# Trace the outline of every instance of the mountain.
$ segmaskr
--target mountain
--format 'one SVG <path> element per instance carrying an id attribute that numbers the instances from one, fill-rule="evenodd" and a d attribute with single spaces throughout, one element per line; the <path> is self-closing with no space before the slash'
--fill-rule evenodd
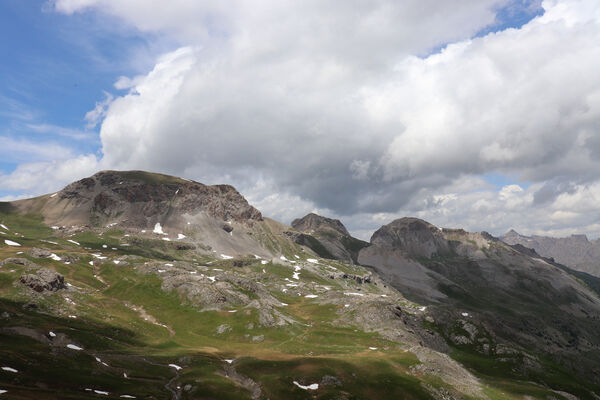
<path id="1" fill-rule="evenodd" d="M 359 251 L 370 244 L 351 236 L 340 220 L 327 218 L 313 213 L 310 213 L 299 219 L 293 220 L 291 226 L 300 233 L 290 232 L 287 234 L 293 238 L 295 242 L 308 247 L 320 256 L 324 258 L 340 260 L 356 264 Z"/>
<path id="2" fill-rule="evenodd" d="M 229 185 L 208 186 L 179 178 L 139 171 L 105 171 L 72 184 L 57 193 L 0 205 L 0 398 L 21 399 L 147 398 L 160 399 L 450 399 L 597 399 L 600 392 L 599 372 L 600 280 L 556 263 L 520 245 L 510 246 L 487 234 L 440 228 L 416 218 L 402 218 L 380 228 L 368 243 L 352 238 L 341 222 L 311 213 L 288 226 L 266 218 Z"/>
<path id="3" fill-rule="evenodd" d="M 107 229 L 121 229 L 138 238 L 158 238 L 179 243 L 180 247 L 190 246 L 217 254 L 240 255 L 255 254 L 265 257 L 274 257 L 290 241 L 282 235 L 285 226 L 262 216 L 258 210 L 250 205 L 236 189 L 229 185 L 206 186 L 200 183 L 165 175 L 140 171 L 102 171 L 92 176 L 75 182 L 55 193 L 31 199 L 12 202 L 8 206 L 20 213 L 40 215 L 46 225 L 55 227 L 60 232 L 71 233 L 89 230 L 101 232 Z"/>
<path id="4" fill-rule="evenodd" d="M 431 325 L 457 349 L 460 360 L 477 368 L 476 354 L 486 356 L 497 362 L 496 368 L 507 368 L 526 376 L 536 376 L 544 367 L 545 363 L 571 371 L 598 385 L 600 354 L 600 300 L 598 292 L 582 282 L 566 268 L 521 246 L 510 246 L 486 233 L 470 233 L 460 229 L 440 229 L 424 221 L 414 218 L 402 218 L 382 227 L 373 234 L 370 246 L 360 251 L 358 261 L 368 266 L 412 301 L 429 306 L 430 315 L 436 322 Z M 520 357 L 511 361 L 507 355 L 519 351 Z M 596 284 L 600 281 L 589 276 Z"/>
<path id="5" fill-rule="evenodd" d="M 588 273 L 600 277 L 600 239 L 590 241 L 585 235 L 571 235 L 570 237 L 558 238 L 537 235 L 529 236 L 522 235 L 513 230 L 511 230 L 499 238 L 504 242 L 510 244 L 520 244 L 526 247 L 532 248 L 541 255 L 547 257 L 551 257 L 558 262 L 576 270 Z"/>

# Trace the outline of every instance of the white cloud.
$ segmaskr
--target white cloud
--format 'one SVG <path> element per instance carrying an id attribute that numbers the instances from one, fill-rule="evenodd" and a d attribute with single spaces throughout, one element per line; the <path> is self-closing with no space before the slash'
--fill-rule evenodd
<path id="1" fill-rule="evenodd" d="M 87 129 L 92 129 L 96 127 L 106 116 L 107 109 L 114 99 L 113 95 L 107 92 L 103 92 L 105 97 L 102 101 L 96 102 L 94 109 L 87 112 L 84 118 L 87 122 Z M 124 80 L 120 79 L 115 86 Z M 119 87 L 116 88 L 119 89 Z"/>
<path id="2" fill-rule="evenodd" d="M 161 57 L 147 75 L 119 78 L 115 86 L 130 92 L 99 104 L 87 117 L 92 124 L 102 121 L 103 166 L 157 170 L 211 182 L 222 178 L 235 185 L 268 215 L 279 216 L 286 222 L 306 211 L 323 210 L 344 218 L 355 233 L 409 213 L 443 224 L 499 232 L 510 226 L 559 232 L 567 226 L 589 230 L 600 216 L 596 205 L 600 159 L 600 4 L 593 0 L 543 1 L 544 15 L 521 27 L 470 39 L 475 33 L 494 22 L 496 8 L 518 3 L 506 1 L 364 1 L 343 3 L 330 1 L 250 1 L 208 2 L 179 0 L 148 8 L 143 0 L 55 0 L 56 10 L 69 14 L 94 10 L 115 16 L 145 32 L 160 33 L 177 38 L 184 46 Z M 530 187 L 508 186 L 496 191 L 476 176 L 487 173 L 509 174 L 534 183 Z M 432 49 L 450 42 L 439 54 L 425 56 Z M 581 210 L 591 210 L 586 221 Z"/>
<path id="3" fill-rule="evenodd" d="M 52 124 L 41 123 L 43 124 L 25 124 L 25 126 L 34 132 L 61 136 L 77 140 L 90 140 L 94 134 L 88 131 L 84 131 L 76 129 L 54 125 Z"/>
<path id="4" fill-rule="evenodd" d="M 4 174 L 0 173 L 0 187 L 4 190 L 15 190 L 24 191 L 28 194 L 35 195 L 52 192 L 57 190 L 76 180 L 89 176 L 96 172 L 99 167 L 98 161 L 94 155 L 81 155 L 76 157 L 63 160 L 57 160 L 42 162 L 36 162 L 22 163 L 13 171 L 9 174 Z M 24 195 L 18 197 L 28 197 Z"/>

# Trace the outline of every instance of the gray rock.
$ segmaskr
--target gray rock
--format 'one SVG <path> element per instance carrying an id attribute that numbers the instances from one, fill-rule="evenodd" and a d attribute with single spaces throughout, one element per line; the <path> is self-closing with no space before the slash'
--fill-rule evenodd
<path id="1" fill-rule="evenodd" d="M 29 253 L 32 257 L 37 258 L 48 258 L 51 256 L 52 252 L 46 249 L 38 248 L 35 248 L 35 247 L 31 249 Z"/>
<path id="2" fill-rule="evenodd" d="M 340 380 L 337 377 L 329 375 L 325 375 L 322 379 L 320 383 L 321 385 L 326 386 L 341 386 L 342 384 Z"/>
<path id="3" fill-rule="evenodd" d="M 37 292 L 45 292 L 43 291 L 54 292 L 66 288 L 64 276 L 54 271 L 45 268 L 41 268 L 34 274 L 26 274 L 21 276 L 19 280 L 22 284 L 31 288 Z"/>
<path id="4" fill-rule="evenodd" d="M 258 336 L 253 336 L 252 339 L 253 342 L 263 342 L 264 340 L 264 335 L 256 335 Z"/>
<path id="5" fill-rule="evenodd" d="M 38 266 L 34 263 L 24 258 L 7 258 L 0 262 L 0 266 L 2 266 L 8 264 L 13 264 L 31 267 L 36 267 Z"/>
<path id="6" fill-rule="evenodd" d="M 221 324 L 223 325 L 219 325 L 216 330 L 217 332 L 217 334 L 221 334 L 232 331 L 232 329 L 229 325 L 225 324 Z"/>

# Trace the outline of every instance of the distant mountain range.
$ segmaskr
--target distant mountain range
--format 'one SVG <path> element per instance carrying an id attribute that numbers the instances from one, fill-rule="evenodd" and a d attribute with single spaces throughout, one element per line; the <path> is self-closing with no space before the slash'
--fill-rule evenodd
<path id="1" fill-rule="evenodd" d="M 592 240 L 588 240 L 587 235 L 572 235 L 568 237 L 558 238 L 537 235 L 529 236 L 522 235 L 514 230 L 511 230 L 499 238 L 506 243 L 511 245 L 518 244 L 534 249 L 541 256 L 553 258 L 557 262 L 563 264 L 573 269 L 595 275 L 600 277 L 600 239 Z"/>
<path id="2" fill-rule="evenodd" d="M 565 259 L 536 252 L 528 238 L 511 232 L 501 240 L 489 234 L 437 227 L 418 218 L 399 218 L 379 228 L 367 242 L 352 237 L 341 221 L 311 213 L 286 225 L 265 217 L 230 185 L 207 185 L 175 177 L 141 171 L 103 171 L 45 196 L 0 204 L 0 397 L 19 399 L 144 398 L 184 400 L 201 399 L 527 399 L 598 399 L 600 395 L 600 279 L 556 262 Z M 564 245 L 572 258 L 579 254 L 575 247 Z M 573 238 L 582 248 L 595 242 Z"/>

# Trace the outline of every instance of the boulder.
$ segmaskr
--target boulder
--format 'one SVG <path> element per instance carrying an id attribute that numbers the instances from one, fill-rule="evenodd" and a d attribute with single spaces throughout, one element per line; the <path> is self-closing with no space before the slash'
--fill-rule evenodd
<path id="1" fill-rule="evenodd" d="M 19 279 L 22 284 L 31 288 L 37 292 L 45 292 L 43 291 L 54 292 L 66 288 L 64 276 L 54 271 L 45 268 L 41 268 L 34 274 L 24 274 Z"/>

